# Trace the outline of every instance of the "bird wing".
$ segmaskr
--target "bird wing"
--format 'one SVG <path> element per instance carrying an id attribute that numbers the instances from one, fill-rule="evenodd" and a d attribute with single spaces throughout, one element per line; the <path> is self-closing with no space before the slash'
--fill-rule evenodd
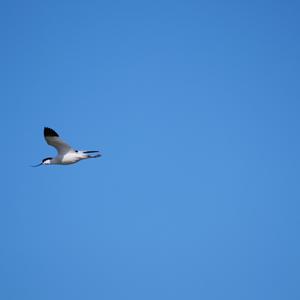
<path id="1" fill-rule="evenodd" d="M 65 143 L 53 129 L 46 127 L 44 127 L 44 136 L 46 141 L 48 145 L 55 147 L 59 155 L 63 155 L 67 153 L 67 152 L 74 151 L 67 143 Z"/>

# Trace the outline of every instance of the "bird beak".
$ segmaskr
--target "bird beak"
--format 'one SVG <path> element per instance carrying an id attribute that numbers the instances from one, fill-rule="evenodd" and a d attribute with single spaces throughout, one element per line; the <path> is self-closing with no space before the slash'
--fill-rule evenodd
<path id="1" fill-rule="evenodd" d="M 30 166 L 33 167 L 37 167 L 42 165 L 44 163 L 41 163 L 36 165 Z"/>

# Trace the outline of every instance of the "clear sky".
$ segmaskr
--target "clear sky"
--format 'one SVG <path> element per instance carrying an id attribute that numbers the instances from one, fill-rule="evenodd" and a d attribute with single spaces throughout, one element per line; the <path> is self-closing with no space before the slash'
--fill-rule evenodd
<path id="1" fill-rule="evenodd" d="M 1 99 L 0 122 L 1 127 L 0 274 L 0 300 L 97 300 L 183 300 L 300 300 L 299 184 L 300 40 L 299 34 L 300 6 L 299 1 L 189 1 L 52 1 L 2 1 L 0 5 L 1 39 L 0 55 Z M 103 157 L 69 166 L 28 167 L 46 157 L 55 155 L 55 150 L 46 144 L 42 135 L 44 125 L 52 128 L 77 149 L 101 150 Z"/>

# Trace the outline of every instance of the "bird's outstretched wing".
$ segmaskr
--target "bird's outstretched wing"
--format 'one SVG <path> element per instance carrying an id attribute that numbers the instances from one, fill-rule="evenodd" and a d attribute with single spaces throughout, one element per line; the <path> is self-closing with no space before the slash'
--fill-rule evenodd
<path id="1" fill-rule="evenodd" d="M 55 147 L 59 155 L 63 155 L 67 153 L 67 152 L 74 151 L 67 143 L 65 143 L 53 129 L 46 127 L 44 127 L 44 136 L 46 141 L 48 145 Z"/>

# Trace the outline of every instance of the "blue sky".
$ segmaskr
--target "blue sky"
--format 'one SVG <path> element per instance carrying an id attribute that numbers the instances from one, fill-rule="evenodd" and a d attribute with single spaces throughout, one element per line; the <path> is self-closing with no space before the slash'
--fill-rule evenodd
<path id="1" fill-rule="evenodd" d="M 299 283 L 300 254 L 299 231 L 299 108 L 299 71 L 300 65 L 299 4 L 294 1 L 7 1 L 0 4 L 1 26 L 1 101 L 0 120 L 2 140 L 0 223 L 0 298 L 12 300 L 65 299 L 145 300 L 162 299 L 295 300 L 300 298 Z M 50 126 L 77 149 L 100 149 L 104 157 L 70 166 L 28 167 L 56 153 L 43 141 L 43 126 Z"/>

